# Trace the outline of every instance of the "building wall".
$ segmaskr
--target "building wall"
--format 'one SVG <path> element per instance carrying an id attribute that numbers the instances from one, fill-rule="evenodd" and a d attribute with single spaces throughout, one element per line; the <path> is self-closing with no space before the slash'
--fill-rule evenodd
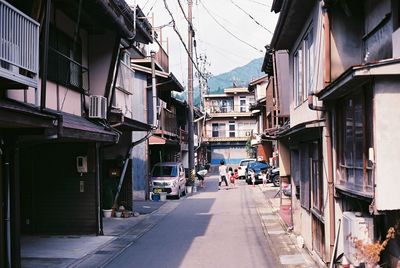
<path id="1" fill-rule="evenodd" d="M 399 90 L 400 78 L 395 78 L 384 77 L 375 79 L 374 98 L 374 135 L 375 157 L 375 181 L 376 205 L 378 210 L 387 210 L 400 209 L 400 198 L 397 187 L 392 187 L 398 184 L 398 178 L 393 172 L 398 166 L 396 159 L 400 159 L 400 146 L 398 142 L 398 138 L 400 134 L 400 123 L 398 119 L 400 116 L 400 109 L 398 109 L 400 98 Z"/>
<path id="2" fill-rule="evenodd" d="M 133 148 L 131 157 L 133 161 L 132 169 L 133 179 L 133 200 L 141 200 L 145 199 L 147 190 L 148 182 L 149 169 L 148 142 L 146 141 Z M 132 105 L 133 119 L 146 123 L 147 119 L 147 106 L 146 97 L 147 75 L 139 72 L 135 72 L 134 87 L 134 94 L 132 100 Z M 134 141 L 138 140 L 146 135 L 146 132 L 132 132 L 132 140 Z"/>

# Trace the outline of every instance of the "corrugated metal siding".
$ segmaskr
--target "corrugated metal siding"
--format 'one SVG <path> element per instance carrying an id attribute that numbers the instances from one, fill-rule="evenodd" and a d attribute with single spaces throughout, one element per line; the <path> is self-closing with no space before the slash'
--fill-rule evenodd
<path id="1" fill-rule="evenodd" d="M 25 228 L 29 233 L 46 234 L 87 234 L 96 232 L 95 183 L 94 164 L 94 145 L 89 147 L 87 143 L 76 144 L 68 143 L 63 144 L 55 144 L 41 145 L 29 151 L 25 150 L 21 153 L 21 170 L 28 170 L 21 174 L 22 206 L 23 215 L 31 215 L 29 224 L 31 228 Z M 76 157 L 80 155 L 88 157 L 88 173 L 80 175 L 76 169 Z M 80 184 L 81 180 L 84 184 L 84 192 L 80 192 Z M 26 218 L 22 218 L 22 226 L 27 225 Z"/>

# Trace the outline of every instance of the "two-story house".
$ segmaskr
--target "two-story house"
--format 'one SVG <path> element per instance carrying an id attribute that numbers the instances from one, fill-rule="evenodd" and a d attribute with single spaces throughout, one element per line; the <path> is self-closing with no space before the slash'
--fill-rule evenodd
<path id="1" fill-rule="evenodd" d="M 120 132 L 112 127 L 107 120 L 107 112 L 113 93 L 116 70 L 123 38 L 128 46 L 134 42 L 136 33 L 134 14 L 125 2 L 116 0 L 104 1 L 8 1 L 0 0 L 0 107 L 1 150 L 0 187 L 0 266 L 11 267 L 20 267 L 20 234 L 56 234 L 101 233 L 101 212 L 100 197 L 102 150 L 104 146 L 118 142 Z"/>
<path id="2" fill-rule="evenodd" d="M 249 150 L 251 150 L 250 139 L 253 133 L 257 132 L 257 122 L 253 115 L 249 109 L 249 104 L 254 102 L 254 95 L 248 92 L 247 88 L 226 88 L 223 94 L 209 94 L 204 96 L 205 109 L 208 116 L 206 119 L 204 133 L 204 140 L 208 145 L 211 157 L 211 165 L 218 165 L 222 159 L 228 164 L 238 164 L 242 158 L 249 158 Z"/>
<path id="3" fill-rule="evenodd" d="M 399 203 L 394 172 L 400 155 L 396 143 L 398 129 L 397 125 L 399 94 L 396 89 L 399 85 L 398 37 L 399 33 L 399 1 L 372 1 L 350 2 L 320 1 L 276 1 L 271 10 L 281 13 L 271 45 L 274 50 L 285 49 L 289 51 L 289 72 L 283 72 L 291 82 L 292 106 L 290 113 L 290 128 L 278 133 L 280 144 L 287 144 L 286 150 L 279 148 L 281 169 L 291 176 L 293 191 L 293 219 L 295 232 L 304 237 L 305 245 L 325 263 L 330 263 L 337 245 L 337 255 L 343 253 L 349 262 L 356 265 L 367 260 L 365 253 L 360 251 L 360 245 L 372 245 L 372 241 L 384 241 L 390 227 L 394 227 L 395 234 L 386 247 L 380 254 L 381 262 L 390 267 L 397 267 L 399 258 Z"/>

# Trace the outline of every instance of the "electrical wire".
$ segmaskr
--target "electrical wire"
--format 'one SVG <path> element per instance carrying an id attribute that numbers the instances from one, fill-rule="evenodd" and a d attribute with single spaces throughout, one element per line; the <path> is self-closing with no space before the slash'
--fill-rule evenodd
<path id="1" fill-rule="evenodd" d="M 243 12 L 249 16 L 255 23 L 264 29 L 271 34 L 273 34 L 272 31 L 271 31 L 260 23 L 250 14 L 237 4 L 232 0 L 231 1 L 232 5 L 233 4 Z"/>
<path id="2" fill-rule="evenodd" d="M 193 59 L 193 57 L 191 56 L 189 51 L 181 35 L 177 29 L 176 27 L 176 23 L 172 13 L 169 8 L 167 4 L 166 0 L 162 0 L 164 1 L 164 5 L 170 16 L 172 21 L 172 25 L 175 32 L 178 36 L 189 57 L 189 58 L 197 71 L 198 71 L 199 75 L 205 79 L 206 79 Z"/>
<path id="3" fill-rule="evenodd" d="M 157 0 L 155 0 L 153 4 L 147 13 L 146 16 L 147 17 L 153 9 L 154 7 L 157 2 Z"/>
<path id="4" fill-rule="evenodd" d="M 214 17 L 208 8 L 204 5 L 203 1 L 199 0 L 200 3 L 212 19 L 222 28 L 233 37 L 243 43 L 257 51 L 262 52 L 264 52 L 263 51 L 255 47 L 249 43 L 243 40 L 234 34 L 222 24 Z"/>

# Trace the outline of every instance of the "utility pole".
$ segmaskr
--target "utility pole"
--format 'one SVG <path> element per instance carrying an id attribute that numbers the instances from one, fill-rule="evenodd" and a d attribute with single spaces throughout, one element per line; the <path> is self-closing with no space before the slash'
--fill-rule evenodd
<path id="1" fill-rule="evenodd" d="M 194 135 L 193 112 L 193 64 L 191 59 L 193 59 L 193 41 L 192 43 L 193 38 L 192 17 L 192 12 L 193 2 L 192 0 L 188 0 L 188 48 L 189 52 L 188 63 L 188 102 L 189 106 L 188 121 L 189 126 L 188 131 L 188 146 L 189 158 L 188 160 L 189 176 L 193 176 L 194 168 Z"/>

